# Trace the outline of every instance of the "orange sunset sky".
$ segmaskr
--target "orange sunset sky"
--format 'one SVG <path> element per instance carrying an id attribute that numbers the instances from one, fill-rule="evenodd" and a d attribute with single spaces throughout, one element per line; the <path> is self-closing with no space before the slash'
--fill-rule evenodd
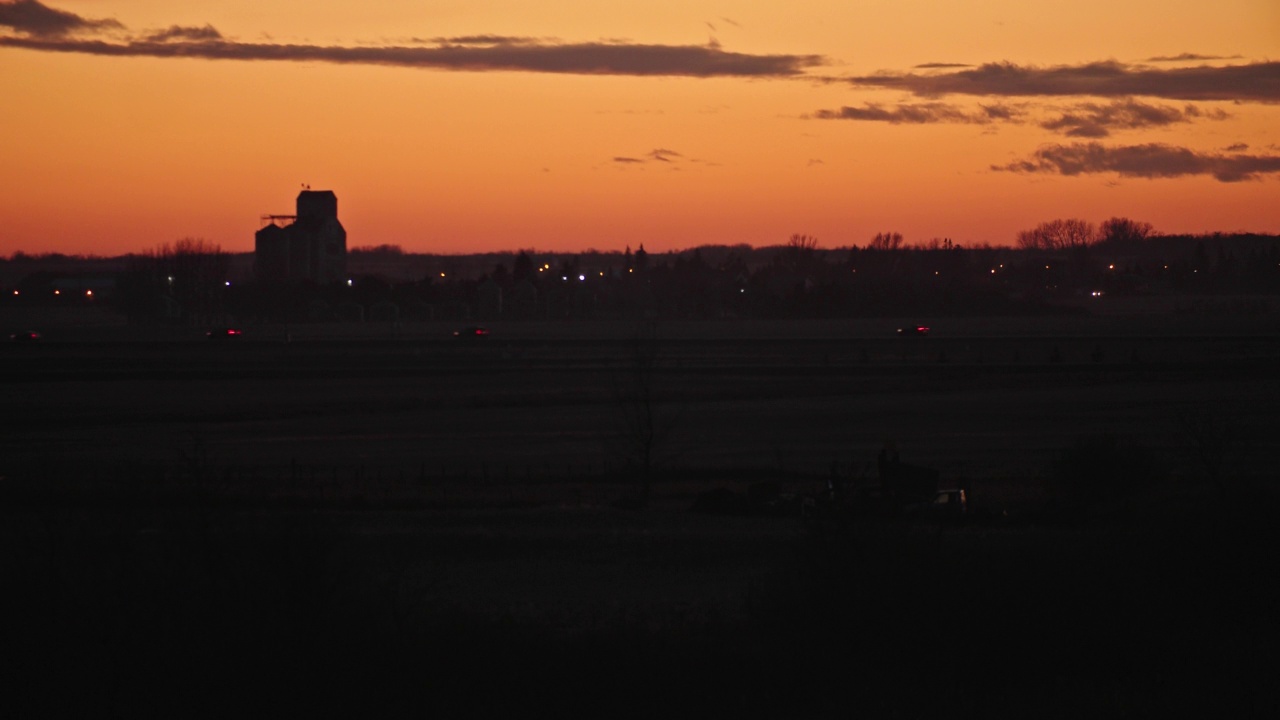
<path id="1" fill-rule="evenodd" d="M 829 0 L 753 1 L 477 0 L 229 0 L 177 3 L 166 0 L 0 0 L 0 251 L 119 254 L 195 236 L 234 251 L 251 251 L 262 213 L 290 213 L 301 185 L 336 191 L 350 247 L 392 243 L 414 252 L 464 253 L 529 248 L 562 252 L 639 246 L 658 251 L 716 243 L 781 244 L 794 232 L 815 235 L 823 248 L 864 244 L 878 231 L 901 231 L 909 244 L 944 236 L 962 244 L 1013 244 L 1017 231 L 1054 218 L 1130 216 L 1166 233 L 1225 231 L 1280 232 L 1280 6 L 1276 0 Z"/>

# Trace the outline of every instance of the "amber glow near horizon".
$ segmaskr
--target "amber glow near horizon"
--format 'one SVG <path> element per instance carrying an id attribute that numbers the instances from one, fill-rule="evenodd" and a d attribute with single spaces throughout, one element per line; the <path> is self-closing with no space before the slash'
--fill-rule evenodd
<path id="1" fill-rule="evenodd" d="M 290 213 L 301 185 L 335 191 L 350 247 L 397 243 L 412 252 L 464 253 L 534 248 L 559 252 L 639 246 L 659 251 L 708 244 L 778 245 L 794 232 L 816 236 L 823 248 L 865 244 L 876 232 L 900 231 L 910 244 L 946 237 L 962 244 L 1011 244 L 1018 231 L 1048 219 L 1132 217 L 1168 233 L 1227 231 L 1280 232 L 1280 6 L 1272 0 L 1050 1 L 825 0 L 736 4 L 696 0 L 425 3 L 407 0 L 347 3 L 282 0 L 177 4 L 152 0 L 0 0 L 0 191 L 0 252 L 106 254 L 143 251 L 184 237 L 203 238 L 233 252 L 251 249 L 260 214 Z"/>

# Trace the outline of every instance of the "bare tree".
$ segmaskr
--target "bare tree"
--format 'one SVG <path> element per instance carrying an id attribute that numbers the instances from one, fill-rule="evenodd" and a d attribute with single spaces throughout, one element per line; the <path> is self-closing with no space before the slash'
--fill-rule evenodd
<path id="1" fill-rule="evenodd" d="M 788 240 L 787 245 L 788 248 L 801 253 L 810 253 L 818 247 L 818 240 L 816 237 L 802 234 L 792 234 Z"/>
<path id="2" fill-rule="evenodd" d="M 1201 476 L 1217 488 L 1221 497 L 1226 498 L 1232 489 L 1231 478 L 1224 472 L 1231 454 L 1241 443 L 1241 429 L 1231 420 L 1219 417 L 1210 412 L 1189 411 L 1178 414 L 1181 427 L 1181 439 Z"/>
<path id="3" fill-rule="evenodd" d="M 792 234 L 784 248 L 784 252 L 779 255 L 779 261 L 792 270 L 802 270 L 811 265 L 815 255 L 815 251 L 818 245 L 817 237 L 801 234 Z"/>
<path id="4" fill-rule="evenodd" d="M 1062 250 L 1081 249 L 1096 243 L 1097 234 L 1092 223 L 1078 219 L 1057 219 L 1052 221 L 1044 222 L 1032 229 L 1019 232 L 1017 239 L 1018 246 L 1023 249 L 1034 250 Z"/>
<path id="5" fill-rule="evenodd" d="M 877 233 L 873 238 L 868 246 L 868 249 L 875 250 L 891 251 L 901 249 L 903 242 L 903 237 L 901 233 L 895 232 L 889 233 Z"/>
<path id="6" fill-rule="evenodd" d="M 1102 223 L 1099 229 L 1099 242 L 1120 244 L 1141 242 L 1146 240 L 1154 234 L 1154 228 L 1150 223 L 1137 221 L 1120 217 L 1112 217 Z"/>
<path id="7" fill-rule="evenodd" d="M 652 323 L 646 323 L 632 340 L 628 367 L 614 379 L 615 404 L 618 410 L 620 455 L 636 465 L 639 473 L 640 493 L 639 502 L 641 506 L 647 505 L 651 490 L 653 469 L 659 450 L 674 428 L 678 419 L 676 415 L 660 408 L 656 390 L 659 347 L 655 328 Z"/>

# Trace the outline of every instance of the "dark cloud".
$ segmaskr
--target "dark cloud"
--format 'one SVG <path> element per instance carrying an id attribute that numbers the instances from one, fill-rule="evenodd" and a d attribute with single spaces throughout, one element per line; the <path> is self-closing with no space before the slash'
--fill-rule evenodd
<path id="1" fill-rule="evenodd" d="M 643 155 L 643 157 L 625 156 L 615 156 L 611 161 L 615 163 L 631 165 L 658 162 L 666 164 L 673 164 L 687 159 L 679 152 L 664 148 L 656 148 Z M 699 162 L 696 160 L 687 160 L 689 162 Z"/>
<path id="2" fill-rule="evenodd" d="M 453 45 L 437 47 L 363 47 L 241 43 L 222 40 L 177 42 L 142 39 L 121 43 L 96 40 L 77 40 L 57 38 L 0 37 L 0 45 L 34 50 L 115 56 L 265 61 L 300 61 L 376 65 L 466 71 L 515 71 L 599 75 L 715 77 L 791 77 L 823 62 L 822 57 L 810 55 L 755 55 L 722 51 L 718 47 L 604 43 L 552 44 L 533 43 L 484 45 Z"/>
<path id="3" fill-rule="evenodd" d="M 1220 56 L 1204 55 L 1192 53 L 1182 53 L 1175 56 L 1159 56 L 1148 58 L 1147 62 L 1177 62 L 1200 61 L 1215 61 L 1237 59 L 1242 57 L 1238 55 L 1230 56 Z"/>
<path id="4" fill-rule="evenodd" d="M 476 35 L 431 38 L 430 42 L 443 46 L 464 45 L 533 45 L 547 41 L 532 37 L 495 35 L 489 34 L 480 34 Z"/>
<path id="5" fill-rule="evenodd" d="M 1110 147 L 1095 142 L 1066 145 L 1051 145 L 1040 148 L 1030 158 L 1001 166 L 992 166 L 992 170 L 1028 173 L 1054 173 L 1069 176 L 1100 173 L 1116 173 L 1122 177 L 1149 178 L 1169 178 L 1200 175 L 1209 175 L 1222 182 L 1235 182 L 1260 179 L 1262 175 L 1280 173 L 1280 155 L 1226 155 L 1215 153 L 1202 153 L 1186 148 L 1155 143 L 1138 145 Z"/>
<path id="6" fill-rule="evenodd" d="M 1249 149 L 1249 145 L 1245 143 L 1235 143 L 1225 148 L 1225 151 L 1230 152 L 1241 152 Z"/>
<path id="7" fill-rule="evenodd" d="M 200 27 L 173 26 L 168 29 L 123 40 L 98 38 L 71 37 L 76 33 L 124 28 L 115 20 L 88 20 L 72 13 L 52 9 L 35 0 L 20 0 L 0 3 L 0 25 L 17 31 L 16 35 L 0 36 L 0 45 L 41 51 L 141 57 L 297 61 L 382 65 L 467 71 L 515 71 L 602 75 L 717 77 L 791 77 L 825 62 L 821 56 L 784 54 L 762 55 L 727 52 L 714 42 L 704 46 L 674 46 L 615 41 L 567 43 L 544 39 L 486 34 L 433 38 L 436 47 L 406 46 L 321 46 L 305 44 L 247 43 L 228 41 L 211 25 Z"/>
<path id="8" fill-rule="evenodd" d="M 846 78 L 846 82 L 856 86 L 901 90 L 921 96 L 939 96 L 949 94 L 1016 97 L 1025 96 L 1092 96 L 1113 97 L 1152 96 L 1172 99 L 1205 101 L 1214 100 L 1265 102 L 1280 102 L 1280 62 L 1264 62 L 1218 67 L 1154 68 L 1109 61 L 1078 65 L 1047 67 L 1021 66 L 1010 63 L 989 63 L 970 69 L 947 73 L 895 73 Z"/>
<path id="9" fill-rule="evenodd" d="M 146 40 L 150 42 L 190 41 L 195 42 L 223 40 L 220 32 L 207 23 L 204 27 L 192 27 L 172 26 L 165 30 L 153 33 L 147 36 Z"/>
<path id="10" fill-rule="evenodd" d="M 980 106 L 982 112 L 989 120 L 1012 121 L 1016 121 L 1025 113 L 1021 108 L 1003 104 L 997 104 L 989 106 Z"/>
<path id="11" fill-rule="evenodd" d="M 57 38 L 83 31 L 97 31 L 107 29 L 119 29 L 123 27 L 120 23 L 112 19 L 90 20 L 73 13 L 48 7 L 35 0 L 15 0 L 11 2 L 0 3 L 0 27 L 8 27 L 22 34 L 39 38 Z"/>
<path id="12" fill-rule="evenodd" d="M 1182 108 L 1146 103 L 1129 98 L 1108 103 L 1082 103 L 1060 110 L 1056 117 L 1038 122 L 1040 127 L 1072 137 L 1093 138 L 1108 137 L 1114 130 L 1128 130 L 1167 126 L 1176 123 L 1188 123 L 1201 118 L 1220 120 L 1230 117 L 1220 109 L 1203 110 L 1190 104 Z M 867 102 L 863 107 L 843 107 L 838 110 L 820 110 L 809 116 L 818 119 L 876 121 L 894 124 L 918 124 L 951 123 L 955 124 L 1024 123 L 1035 108 L 1024 103 L 980 105 L 974 110 L 943 102 L 907 103 L 890 106 Z"/>
<path id="13" fill-rule="evenodd" d="M 970 64 L 958 63 L 932 62 L 934 63 L 924 63 L 913 66 L 914 69 L 947 69 L 966 68 L 973 67 Z"/>
<path id="14" fill-rule="evenodd" d="M 998 120 L 1013 120 L 1019 111 L 1007 106 L 982 107 L 979 111 L 972 112 L 952 104 L 934 102 L 915 104 L 900 104 L 889 108 L 875 103 L 867 103 L 862 107 L 843 107 L 838 110 L 819 110 L 811 116 L 817 119 L 876 121 L 894 124 L 923 124 L 944 123 L 983 124 Z"/>
<path id="15" fill-rule="evenodd" d="M 1220 110 L 1203 111 L 1191 104 L 1183 108 L 1145 103 L 1131 99 L 1124 99 L 1105 104 L 1087 103 L 1074 106 L 1056 118 L 1040 123 L 1041 127 L 1073 137 L 1101 138 L 1109 136 L 1113 129 L 1138 129 L 1165 126 L 1178 123 L 1186 123 L 1198 118 L 1225 119 L 1227 114 Z"/>

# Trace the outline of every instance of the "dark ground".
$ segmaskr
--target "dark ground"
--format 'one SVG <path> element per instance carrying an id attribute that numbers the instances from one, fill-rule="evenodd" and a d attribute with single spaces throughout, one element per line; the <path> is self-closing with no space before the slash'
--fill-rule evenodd
<path id="1" fill-rule="evenodd" d="M 244 340 L 213 344 L 196 333 L 96 327 L 54 328 L 41 344 L 0 349 L 5 428 L 0 453 L 6 663 L 21 716 L 88 710 L 126 716 L 333 713 L 480 715 L 537 710 L 588 715 L 948 716 L 1140 716 L 1183 710 L 1249 716 L 1277 708 L 1269 667 L 1277 663 L 1274 423 L 1280 336 L 1270 319 L 1151 317 L 936 322 L 929 338 L 895 338 L 895 321 L 664 325 L 637 351 L 635 327 L 582 324 L 497 326 L 483 343 L 454 342 L 445 326 L 247 328 Z M 855 518 L 836 508 L 762 516 L 705 515 L 688 511 L 700 492 L 763 483 L 817 497 L 832 477 L 839 483 L 875 481 L 875 453 L 893 439 L 904 456 L 970 488 L 974 512 L 966 523 Z M 1071 478 L 1095 465 L 1062 462 L 1081 437 L 1114 437 L 1142 482 L 1123 482 L 1123 493 Z M 648 509 L 631 509 L 638 484 L 637 432 L 626 420 L 638 380 L 655 393 L 654 493 Z M 658 358 L 651 373 L 636 368 L 647 347 Z"/>

